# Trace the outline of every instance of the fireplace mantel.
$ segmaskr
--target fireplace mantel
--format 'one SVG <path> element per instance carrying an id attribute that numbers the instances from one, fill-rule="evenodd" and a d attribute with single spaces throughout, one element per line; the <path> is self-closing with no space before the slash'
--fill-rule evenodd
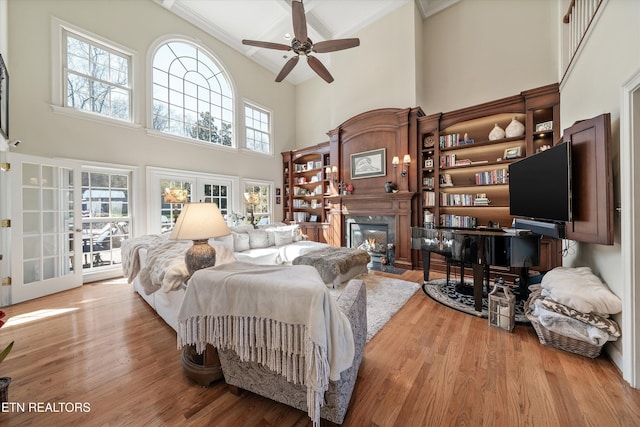
<path id="1" fill-rule="evenodd" d="M 379 193 L 359 194 L 358 193 L 346 195 L 332 195 L 327 197 L 327 201 L 328 200 L 333 203 L 335 199 L 343 203 L 348 203 L 351 201 L 357 202 L 361 200 L 365 201 L 380 200 L 384 201 L 395 200 L 407 200 L 411 201 L 416 194 L 415 192 L 404 191 L 400 191 L 395 193 L 387 193 L 383 192 Z"/>
<path id="2" fill-rule="evenodd" d="M 330 203 L 329 210 L 330 221 L 334 224 L 340 224 L 339 232 L 334 241 L 345 242 L 345 227 L 344 220 L 346 216 L 364 216 L 368 215 L 383 216 L 390 216 L 395 218 L 395 266 L 400 268 L 413 269 L 411 257 L 411 241 L 410 234 L 412 210 L 411 206 L 416 193 L 407 191 L 400 191 L 396 193 L 380 193 L 337 195 L 330 196 L 326 200 Z"/>

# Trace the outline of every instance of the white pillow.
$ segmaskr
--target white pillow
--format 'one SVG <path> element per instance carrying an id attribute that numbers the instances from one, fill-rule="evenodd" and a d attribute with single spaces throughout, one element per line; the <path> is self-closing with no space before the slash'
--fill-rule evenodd
<path id="1" fill-rule="evenodd" d="M 215 241 L 213 242 L 209 242 L 216 252 L 216 261 L 215 266 L 229 263 L 237 261 L 237 259 L 234 253 L 232 248 L 226 245 L 228 244 L 221 242 Z M 231 237 L 231 235 L 228 236 Z"/>
<path id="2" fill-rule="evenodd" d="M 254 226 L 247 224 L 243 224 L 245 225 L 241 225 L 230 227 L 230 231 L 238 233 L 247 233 L 254 230 Z"/>
<path id="3" fill-rule="evenodd" d="M 213 241 L 220 243 L 228 248 L 232 251 L 234 250 L 234 243 L 233 236 L 234 235 L 230 234 L 226 236 L 218 237 L 214 238 Z"/>
<path id="4" fill-rule="evenodd" d="M 251 249 L 250 248 L 249 235 L 246 233 L 242 233 L 232 232 L 234 245 L 234 252 L 240 252 Z"/>
<path id="5" fill-rule="evenodd" d="M 269 246 L 269 240 L 268 233 L 263 230 L 253 230 L 248 233 L 249 239 L 250 248 L 264 248 Z"/>
<path id="6" fill-rule="evenodd" d="M 280 246 L 288 244 L 291 244 L 293 241 L 293 236 L 292 231 L 285 230 L 283 231 L 275 231 L 271 233 L 274 237 L 276 246 Z"/>
<path id="7" fill-rule="evenodd" d="M 556 267 L 544 275 L 541 284 L 544 294 L 557 302 L 563 304 L 583 313 L 589 313 L 593 312 L 604 315 L 615 314 L 622 311 L 622 306 L 620 298 L 611 292 L 608 288 L 598 277 L 594 275 L 589 267 L 572 268 L 568 267 Z"/>

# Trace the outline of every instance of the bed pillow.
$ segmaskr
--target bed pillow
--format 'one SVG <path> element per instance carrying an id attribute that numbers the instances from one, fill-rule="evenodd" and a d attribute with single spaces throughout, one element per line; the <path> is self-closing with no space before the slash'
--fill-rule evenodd
<path id="1" fill-rule="evenodd" d="M 250 248 L 265 248 L 269 246 L 269 240 L 268 233 L 263 230 L 253 230 L 248 233 L 249 238 L 249 242 Z"/>
<path id="2" fill-rule="evenodd" d="M 232 232 L 234 245 L 234 252 L 240 252 L 245 251 L 250 249 L 249 235 L 246 233 L 242 233 Z"/>
<path id="3" fill-rule="evenodd" d="M 623 310 L 620 298 L 611 292 L 605 284 L 587 267 L 570 268 L 566 267 L 556 267 L 544 275 L 541 283 L 543 294 L 558 302 L 583 313 L 596 313 L 606 315 L 619 313 Z"/>

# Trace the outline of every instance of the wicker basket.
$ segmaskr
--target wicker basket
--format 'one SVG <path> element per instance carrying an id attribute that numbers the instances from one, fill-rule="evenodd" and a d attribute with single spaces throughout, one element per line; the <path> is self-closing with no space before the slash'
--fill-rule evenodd
<path id="1" fill-rule="evenodd" d="M 532 314 L 529 305 L 532 301 L 530 297 L 525 303 L 524 309 L 526 317 L 529 319 L 537 334 L 541 343 L 545 345 L 587 357 L 591 358 L 595 358 L 599 356 L 603 345 L 596 345 L 582 341 L 562 335 L 548 329 L 538 321 L 538 318 Z"/>

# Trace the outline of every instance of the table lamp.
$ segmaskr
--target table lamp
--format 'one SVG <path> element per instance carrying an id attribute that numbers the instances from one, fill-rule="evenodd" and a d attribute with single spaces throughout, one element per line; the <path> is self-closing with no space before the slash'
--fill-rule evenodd
<path id="1" fill-rule="evenodd" d="M 190 277 L 196 271 L 200 269 L 210 267 L 215 265 L 216 257 L 215 249 L 207 243 L 209 238 L 224 236 L 231 233 L 223 217 L 216 204 L 212 203 L 203 203 L 189 203 L 184 205 L 171 234 L 169 238 L 176 240 L 193 240 L 193 245 L 187 251 L 185 255 L 185 261 Z"/>

